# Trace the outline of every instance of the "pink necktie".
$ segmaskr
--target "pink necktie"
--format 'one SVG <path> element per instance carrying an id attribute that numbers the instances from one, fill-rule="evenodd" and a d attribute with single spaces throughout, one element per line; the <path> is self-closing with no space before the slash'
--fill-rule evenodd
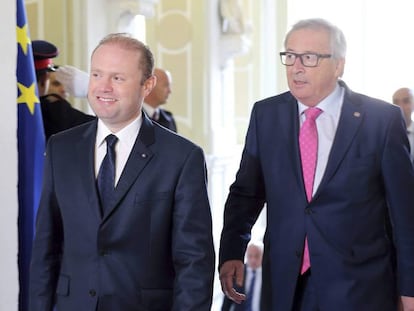
<path id="1" fill-rule="evenodd" d="M 313 187 L 316 165 L 317 160 L 318 138 L 316 123 L 315 121 L 322 111 L 321 109 L 312 107 L 305 110 L 306 119 L 301 127 L 299 135 L 299 140 L 301 159 L 306 194 L 308 202 L 312 199 Z M 307 237 L 305 239 L 303 258 L 301 270 L 301 274 L 305 273 L 310 267 L 310 261 Z"/>

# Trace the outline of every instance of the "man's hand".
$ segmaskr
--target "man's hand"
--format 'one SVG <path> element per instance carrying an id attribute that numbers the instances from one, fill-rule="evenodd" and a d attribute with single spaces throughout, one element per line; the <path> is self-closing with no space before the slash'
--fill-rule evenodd
<path id="1" fill-rule="evenodd" d="M 230 299 L 235 302 L 239 304 L 246 299 L 245 295 L 236 291 L 233 284 L 235 284 L 239 287 L 243 287 L 244 275 L 244 265 L 242 261 L 238 260 L 230 260 L 225 262 L 224 262 L 220 269 L 219 276 L 223 293 Z"/>
<path id="2" fill-rule="evenodd" d="M 400 305 L 398 310 L 405 311 L 414 311 L 414 297 L 402 296 L 401 297 L 401 304 L 402 308 L 400 308 Z"/>

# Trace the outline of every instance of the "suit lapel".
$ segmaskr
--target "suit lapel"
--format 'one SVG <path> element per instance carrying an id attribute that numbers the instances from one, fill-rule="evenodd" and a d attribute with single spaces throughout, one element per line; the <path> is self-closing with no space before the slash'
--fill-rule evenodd
<path id="1" fill-rule="evenodd" d="M 110 216 L 114 209 L 118 207 L 119 203 L 134 183 L 144 168 L 149 162 L 154 154 L 148 147 L 155 142 L 154 126 L 147 116 L 143 115 L 143 121 L 139 134 L 135 143 L 115 189 L 113 198 L 105 215 L 103 220 Z"/>
<path id="2" fill-rule="evenodd" d="M 93 122 L 89 128 L 85 132 L 80 140 L 76 146 L 77 152 L 77 162 L 79 166 L 80 170 L 81 178 L 85 192 L 85 196 L 89 198 L 89 205 L 95 215 L 97 220 L 101 219 L 100 205 L 96 185 L 96 181 L 94 167 L 94 159 L 97 122 Z M 86 150 L 86 156 L 84 155 Z"/>
<path id="3" fill-rule="evenodd" d="M 333 176 L 336 172 L 351 145 L 352 142 L 365 116 L 365 112 L 360 102 L 356 101 L 350 90 L 347 87 L 341 113 L 334 141 L 330 153 L 326 169 L 323 177 L 316 193 L 315 192 L 315 197 L 322 191 L 324 186 Z"/>
<path id="4" fill-rule="evenodd" d="M 286 143 L 287 148 L 286 153 L 292 163 L 293 171 L 295 175 L 298 185 L 303 188 L 303 196 L 306 201 L 306 196 L 305 189 L 303 183 L 302 171 L 300 155 L 299 144 L 299 122 L 298 107 L 296 99 L 289 92 L 285 95 L 287 98 L 281 102 L 289 106 L 287 107 L 281 107 L 281 111 L 287 111 L 287 115 L 283 113 L 276 113 L 280 117 L 277 121 L 281 126 L 281 130 L 282 136 Z"/>

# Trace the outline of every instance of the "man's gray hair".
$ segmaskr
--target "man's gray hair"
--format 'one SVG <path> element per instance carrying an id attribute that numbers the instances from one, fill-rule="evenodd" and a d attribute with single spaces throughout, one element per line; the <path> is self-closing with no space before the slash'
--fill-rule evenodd
<path id="1" fill-rule="evenodd" d="M 301 20 L 294 24 L 290 30 L 287 34 L 285 38 L 284 44 L 285 48 L 288 40 L 292 32 L 303 29 L 324 30 L 328 32 L 330 37 L 331 53 L 334 58 L 345 58 L 347 46 L 345 37 L 342 31 L 336 26 L 324 19 L 318 18 L 314 18 L 308 19 Z"/>

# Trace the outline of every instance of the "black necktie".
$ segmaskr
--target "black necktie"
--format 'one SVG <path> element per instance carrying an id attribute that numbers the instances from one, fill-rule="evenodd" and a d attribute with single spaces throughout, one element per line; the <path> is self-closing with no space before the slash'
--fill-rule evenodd
<path id="1" fill-rule="evenodd" d="M 252 277 L 250 283 L 249 290 L 247 294 L 246 301 L 245 311 L 251 311 L 252 309 L 252 303 L 254 291 L 255 285 L 256 271 L 254 270 L 252 270 Z"/>
<path id="2" fill-rule="evenodd" d="M 115 150 L 115 146 L 118 140 L 117 136 L 110 134 L 105 138 L 107 145 L 107 152 L 103 160 L 98 174 L 97 181 L 98 189 L 100 197 L 102 210 L 103 214 L 107 208 L 113 193 L 115 186 L 115 161 L 116 155 Z"/>

